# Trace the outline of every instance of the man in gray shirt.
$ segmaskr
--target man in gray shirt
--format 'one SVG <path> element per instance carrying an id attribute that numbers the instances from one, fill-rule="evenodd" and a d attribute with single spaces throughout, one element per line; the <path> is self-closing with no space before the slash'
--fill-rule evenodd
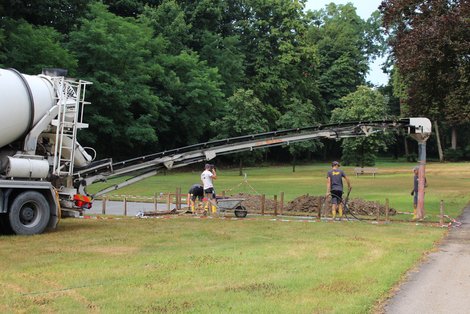
<path id="1" fill-rule="evenodd" d="M 333 221 L 336 217 L 336 212 L 339 208 L 339 217 L 341 218 L 343 214 L 342 193 L 343 195 L 343 183 L 342 179 L 344 178 L 346 181 L 349 189 L 351 189 L 351 185 L 349 179 L 341 169 L 339 169 L 340 165 L 338 161 L 332 161 L 332 168 L 327 174 L 327 197 L 330 193 L 331 195 L 332 211 Z"/>

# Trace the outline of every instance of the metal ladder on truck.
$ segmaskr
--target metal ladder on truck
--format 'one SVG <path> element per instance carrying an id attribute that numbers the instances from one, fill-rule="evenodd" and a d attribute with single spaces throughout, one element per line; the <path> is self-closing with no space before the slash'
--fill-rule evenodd
<path id="1" fill-rule="evenodd" d="M 67 176 L 72 176 L 74 169 L 75 152 L 77 147 L 77 142 L 76 138 L 78 129 L 87 128 L 88 124 L 83 123 L 83 106 L 89 103 L 85 101 L 85 94 L 86 86 L 91 83 L 82 80 L 76 81 L 67 80 L 63 77 L 55 77 L 52 82 L 56 85 L 57 94 L 58 114 L 56 119 L 52 120 L 52 125 L 56 127 L 53 167 L 53 174 L 60 177 Z"/>

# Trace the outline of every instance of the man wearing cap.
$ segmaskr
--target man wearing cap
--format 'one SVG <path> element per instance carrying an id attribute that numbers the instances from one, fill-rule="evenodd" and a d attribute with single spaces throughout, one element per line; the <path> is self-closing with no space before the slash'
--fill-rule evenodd
<path id="1" fill-rule="evenodd" d="M 213 203 L 214 201 L 215 203 L 216 196 L 214 187 L 213 182 L 213 180 L 217 178 L 216 171 L 214 165 L 208 164 L 205 165 L 205 169 L 201 174 L 201 180 L 203 184 L 204 191 L 205 197 L 206 199 L 204 208 L 206 212 L 209 208 L 210 205 L 211 207 L 212 213 L 216 212 L 216 208 Z"/>
<path id="2" fill-rule="evenodd" d="M 343 183 L 342 179 L 344 178 L 346 181 L 349 189 L 351 189 L 351 185 L 349 179 L 341 169 L 339 169 L 340 165 L 338 161 L 332 161 L 332 168 L 327 174 L 327 197 L 330 193 L 331 195 L 332 211 L 333 221 L 336 217 L 336 212 L 338 207 L 339 211 L 339 217 L 341 218 L 343 214 L 342 193 L 343 195 Z"/>

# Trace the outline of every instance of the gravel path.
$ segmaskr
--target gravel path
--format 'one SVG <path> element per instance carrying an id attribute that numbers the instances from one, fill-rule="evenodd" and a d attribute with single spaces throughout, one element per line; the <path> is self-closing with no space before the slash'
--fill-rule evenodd
<path id="1" fill-rule="evenodd" d="M 426 262 L 421 265 L 416 271 L 410 273 L 406 281 L 400 287 L 398 292 L 388 303 L 384 309 L 386 313 L 394 314 L 397 313 L 414 313 L 412 314 L 429 313 L 437 314 L 444 313 L 450 313 L 454 314 L 463 313 L 470 313 L 470 206 L 467 206 L 464 210 L 463 214 L 458 220 L 463 223 L 460 227 L 452 229 L 447 237 L 440 246 L 438 251 L 430 254 Z"/>

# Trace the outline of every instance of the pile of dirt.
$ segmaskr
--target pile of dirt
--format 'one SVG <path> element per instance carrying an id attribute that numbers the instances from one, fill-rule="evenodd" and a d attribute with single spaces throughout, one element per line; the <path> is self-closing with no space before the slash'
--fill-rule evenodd
<path id="1" fill-rule="evenodd" d="M 303 195 L 289 202 L 284 207 L 284 211 L 302 212 L 313 213 L 317 213 L 323 208 L 322 212 L 323 214 L 329 203 L 325 204 L 325 196 L 315 196 Z"/>
<path id="2" fill-rule="evenodd" d="M 351 199 L 348 203 L 348 207 L 354 214 L 361 215 L 368 215 L 370 216 L 377 215 L 377 210 L 379 210 L 381 216 L 384 216 L 386 212 L 386 206 L 376 202 L 363 200 L 364 199 Z M 389 215 L 391 216 L 396 214 L 398 210 L 389 207 Z"/>
<path id="3" fill-rule="evenodd" d="M 229 197 L 232 198 L 241 199 L 245 199 L 244 200 L 242 204 L 250 213 L 257 213 L 261 212 L 262 205 L 261 195 L 254 195 L 242 193 L 239 193 Z M 266 212 L 271 211 L 269 212 L 274 211 L 275 207 L 275 202 L 271 199 L 265 198 L 265 210 Z M 279 209 L 279 204 L 278 207 Z"/>
<path id="4" fill-rule="evenodd" d="M 325 196 L 318 196 L 302 195 L 284 205 L 283 210 L 285 212 L 297 212 L 317 214 L 321 210 L 323 215 L 329 214 L 331 207 L 330 200 L 328 197 L 325 203 Z M 373 216 L 377 215 L 377 210 L 379 210 L 381 216 L 385 215 L 386 207 L 379 203 L 356 198 L 348 201 L 348 207 L 351 212 L 356 215 L 360 215 Z M 230 198 L 239 198 L 244 199 L 242 204 L 247 208 L 248 212 L 255 213 L 261 212 L 261 196 L 242 193 L 234 195 Z M 276 204 L 273 199 L 265 198 L 265 212 L 273 212 Z M 395 215 L 397 211 L 393 208 L 389 208 L 389 215 Z M 278 204 L 278 211 L 280 208 L 280 204 Z"/>
<path id="5" fill-rule="evenodd" d="M 319 210 L 322 210 L 322 215 L 328 213 L 331 207 L 329 198 L 327 199 L 325 204 L 325 196 L 314 196 L 302 195 L 287 204 L 284 208 L 285 211 L 300 212 L 318 213 Z M 348 207 L 350 211 L 354 214 L 359 215 L 365 215 L 372 216 L 377 215 L 377 210 L 379 210 L 381 215 L 385 215 L 386 209 L 385 205 L 380 204 L 376 202 L 359 199 L 355 198 L 348 201 Z M 396 210 L 392 208 L 389 208 L 389 215 L 396 215 Z"/>

